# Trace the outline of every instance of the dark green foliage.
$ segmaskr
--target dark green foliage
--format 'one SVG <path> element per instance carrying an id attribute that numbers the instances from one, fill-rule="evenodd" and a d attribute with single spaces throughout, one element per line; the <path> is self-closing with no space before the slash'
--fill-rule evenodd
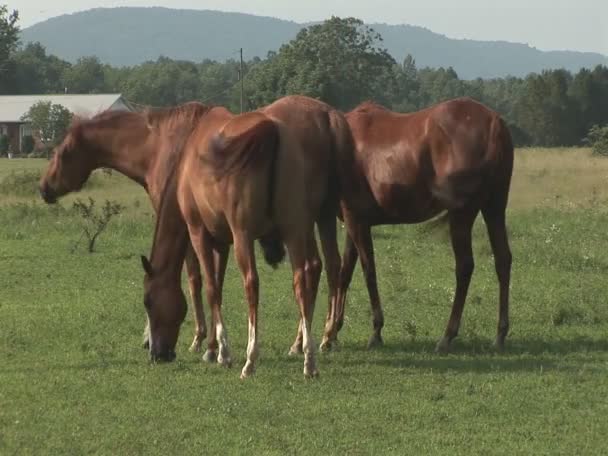
<path id="1" fill-rule="evenodd" d="M 32 130 L 39 134 L 39 138 L 45 145 L 50 146 L 60 143 L 65 135 L 72 119 L 72 115 L 68 109 L 59 104 L 53 104 L 49 101 L 40 101 L 32 106 L 22 120 L 27 121 L 31 123 Z"/>
<path id="2" fill-rule="evenodd" d="M 0 156 L 3 156 L 7 154 L 10 145 L 10 141 L 8 136 L 4 134 L 0 134 Z"/>
<path id="3" fill-rule="evenodd" d="M 587 136 L 586 140 L 591 146 L 594 154 L 608 156 L 608 125 L 600 127 L 599 125 L 594 125 L 590 130 Z"/>
<path id="4" fill-rule="evenodd" d="M 12 60 L 13 55 L 17 47 L 19 40 L 19 34 L 20 30 L 17 24 L 18 20 L 18 11 L 9 12 L 8 8 L 5 4 L 0 4 L 0 94 L 9 93 L 12 79 L 11 77 L 14 70 L 14 63 Z"/>
<path id="5" fill-rule="evenodd" d="M 21 144 L 21 154 L 24 155 L 30 154 L 34 149 L 35 145 L 35 142 L 33 137 L 29 135 L 22 137 Z"/>
<path id="6" fill-rule="evenodd" d="M 392 56 L 384 48 L 393 49 L 399 32 L 406 33 L 407 27 L 379 26 L 372 31 L 355 18 L 334 18 L 303 29 L 297 25 L 285 39 L 296 37 L 275 52 L 270 52 L 265 59 L 254 58 L 244 63 L 245 109 L 250 110 L 272 102 L 287 94 L 302 94 L 319 98 L 346 111 L 368 98 L 400 112 L 411 112 L 454 97 L 469 96 L 498 111 L 507 121 L 516 145 L 559 146 L 581 145 L 593 125 L 604 125 L 608 122 L 608 67 L 601 65 L 573 73 L 563 70 L 546 70 L 523 77 L 508 77 L 497 79 L 461 79 L 472 77 L 469 71 L 448 57 L 430 67 L 429 60 L 419 53 L 408 53 L 398 64 L 391 57 L 403 55 L 392 51 Z M 153 106 L 170 106 L 193 100 L 225 106 L 234 112 L 239 112 L 239 63 L 236 59 L 237 44 L 224 63 L 207 59 L 199 63 L 162 57 L 131 67 L 114 67 L 101 63 L 107 56 L 81 58 L 73 65 L 46 53 L 45 48 L 37 42 L 13 53 L 8 72 L 14 93 L 57 93 L 66 88 L 76 93 L 119 92 L 138 107 Z M 214 25 L 201 21 L 197 30 L 209 26 L 205 33 L 218 33 L 217 24 L 225 17 L 245 19 L 245 15 L 227 15 L 213 13 Z M 496 64 L 494 57 L 486 59 L 471 54 L 467 67 L 480 62 L 486 68 Z M 115 16 L 116 10 L 101 10 L 73 16 L 82 18 Z M 258 32 L 263 34 L 274 20 L 257 17 Z M 167 17 L 168 10 L 148 9 L 141 16 Z M 428 54 L 433 50 L 434 34 L 424 31 Z M 194 46 L 222 46 L 226 40 L 207 40 Z M 255 55 L 256 41 L 245 44 L 245 55 Z M 192 17 L 174 12 L 182 21 L 191 21 Z M 415 34 L 409 33 L 407 43 L 416 43 Z M 121 47 L 113 47 L 114 56 L 120 54 Z M 107 40 L 114 39 L 103 26 Z M 167 53 L 174 56 L 188 58 L 185 54 Z M 158 53 L 161 48 L 145 47 Z M 500 45 L 487 47 L 496 51 Z M 200 56 L 208 55 L 200 49 Z M 65 17 L 55 21 L 68 21 Z"/>
<path id="7" fill-rule="evenodd" d="M 306 28 L 300 31 L 295 39 L 282 47 L 276 55 L 254 69 L 248 78 L 248 90 L 250 103 L 254 108 L 270 103 L 279 96 L 294 94 L 300 94 L 318 98 L 332 105 L 345 110 L 352 108 L 365 99 L 372 98 L 379 101 L 390 102 L 385 96 L 387 87 L 393 75 L 392 68 L 395 62 L 385 49 L 381 48 L 381 37 L 373 30 L 367 27 L 358 19 L 333 17 L 323 23 Z"/>

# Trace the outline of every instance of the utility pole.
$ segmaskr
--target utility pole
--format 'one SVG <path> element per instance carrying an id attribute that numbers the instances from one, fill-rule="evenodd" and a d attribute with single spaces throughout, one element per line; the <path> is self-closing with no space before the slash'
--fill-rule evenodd
<path id="1" fill-rule="evenodd" d="M 240 85 L 240 112 L 243 113 L 243 99 L 244 85 L 243 81 L 244 77 L 243 70 L 243 50 L 244 49 L 240 48 L 240 69 L 239 73 Z"/>

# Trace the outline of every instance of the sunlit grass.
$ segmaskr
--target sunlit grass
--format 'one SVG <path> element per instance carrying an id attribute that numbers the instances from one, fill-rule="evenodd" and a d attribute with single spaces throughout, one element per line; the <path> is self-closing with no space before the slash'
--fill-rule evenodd
<path id="1" fill-rule="evenodd" d="M 497 321 L 497 289 L 493 261 L 482 221 L 478 220 L 474 230 L 476 266 L 459 337 L 450 356 L 437 356 L 432 351 L 446 324 L 454 291 L 452 251 L 444 236 L 402 225 L 374 229 L 379 286 L 386 316 L 385 347 L 371 353 L 364 348 L 372 329 L 367 293 L 359 267 L 355 272 L 339 352 L 319 355 L 320 380 L 304 381 L 301 360 L 285 355 L 295 334 L 297 310 L 292 296 L 290 270 L 286 264 L 275 271 L 260 263 L 261 300 L 260 311 L 261 359 L 254 379 L 238 380 L 246 349 L 246 307 L 241 279 L 231 258 L 225 285 L 224 313 L 236 367 L 229 370 L 202 363 L 199 355 L 187 352 L 193 329 L 191 312 L 184 324 L 177 349 L 178 361 L 168 365 L 150 365 L 140 345 L 144 321 L 140 254 L 149 252 L 154 220 L 143 190 L 119 176 L 100 176 L 101 184 L 50 207 L 37 201 L 37 196 L 0 198 L 0 454 L 267 454 L 604 454 L 608 432 L 608 297 L 608 216 L 601 170 L 608 170 L 608 159 L 586 164 L 588 150 L 518 150 L 508 224 L 514 257 L 512 287 L 511 332 L 505 354 L 497 354 L 491 349 Z M 97 244 L 97 254 L 71 248 L 81 235 L 77 217 L 69 210 L 74 197 L 120 200 L 130 208 L 111 222 Z M 316 342 L 320 342 L 327 292 L 323 277 L 313 325 Z M 585 182 L 588 178 L 599 184 L 596 197 Z M 46 161 L 23 161 L 25 167 L 42 167 Z M 0 182 L 10 161 L 0 160 Z"/>

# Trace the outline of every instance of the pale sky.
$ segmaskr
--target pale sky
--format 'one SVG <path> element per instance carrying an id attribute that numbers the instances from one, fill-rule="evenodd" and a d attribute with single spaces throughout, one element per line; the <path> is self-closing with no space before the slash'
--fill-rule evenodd
<path id="1" fill-rule="evenodd" d="M 7 2 L 9 9 L 19 9 L 22 28 L 54 16 L 99 7 L 136 6 L 160 6 L 185 9 L 206 9 L 240 12 L 281 18 L 301 22 L 325 19 L 332 15 L 358 17 L 367 22 L 382 22 L 392 24 L 408 24 L 422 26 L 452 38 L 464 38 L 480 40 L 500 40 L 525 43 L 543 50 L 570 50 L 599 52 L 608 55 L 608 0 L 373 0 L 177 0 L 171 1 L 155 0 L 124 1 L 118 0 L 0 0 L 0 4 Z"/>

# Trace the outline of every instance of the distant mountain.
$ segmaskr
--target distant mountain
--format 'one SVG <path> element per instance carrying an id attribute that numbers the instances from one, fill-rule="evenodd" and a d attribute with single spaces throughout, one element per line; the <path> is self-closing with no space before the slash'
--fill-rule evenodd
<path id="1" fill-rule="evenodd" d="M 146 8 L 122 7 L 94 9 L 69 15 L 62 15 L 34 25 L 23 30 L 21 36 L 22 42 L 39 41 L 53 54 L 73 62 L 80 56 L 96 55 L 104 62 L 118 66 L 133 65 L 149 60 L 155 60 L 162 55 L 175 59 L 200 61 L 206 58 L 221 60 L 238 57 L 236 51 L 243 46 L 246 58 L 266 56 L 268 51 L 276 50 L 283 44 L 294 38 L 299 30 L 307 25 L 273 18 L 244 14 L 202 10 L 180 10 L 154 7 Z M 453 67 L 462 79 L 502 77 L 509 75 L 518 76 L 553 68 L 564 68 L 574 72 L 583 67 L 591 68 L 599 64 L 608 65 L 608 57 L 595 53 L 564 51 L 541 51 L 524 44 L 495 41 L 483 41 L 451 39 L 421 27 L 405 25 L 368 24 L 383 36 L 385 46 L 397 61 L 401 61 L 408 53 L 414 56 L 418 67 Z"/>

